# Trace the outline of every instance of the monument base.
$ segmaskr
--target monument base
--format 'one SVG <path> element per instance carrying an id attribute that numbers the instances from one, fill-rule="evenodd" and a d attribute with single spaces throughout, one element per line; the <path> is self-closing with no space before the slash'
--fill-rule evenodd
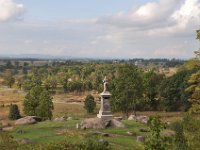
<path id="1" fill-rule="evenodd" d="M 111 120 L 113 118 L 113 114 L 112 116 L 111 112 L 99 112 L 99 114 L 97 114 L 97 117 L 102 119 L 105 120 Z"/>

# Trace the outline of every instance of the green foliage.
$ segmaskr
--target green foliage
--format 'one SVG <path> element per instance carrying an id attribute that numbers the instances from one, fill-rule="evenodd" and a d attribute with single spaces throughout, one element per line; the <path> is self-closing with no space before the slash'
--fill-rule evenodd
<path id="1" fill-rule="evenodd" d="M 155 70 L 151 70 L 147 72 L 146 72 L 144 76 L 144 83 L 145 93 L 144 91 L 146 103 L 148 104 L 148 108 L 146 109 L 151 110 L 156 110 L 158 106 L 159 101 L 157 99 L 159 92 L 159 88 L 158 88 L 160 84 L 164 78 L 164 75 L 163 74 L 159 74 L 154 71 Z"/>
<path id="2" fill-rule="evenodd" d="M 14 83 L 15 83 L 15 79 L 11 71 L 9 70 L 8 70 L 3 74 L 4 82 L 5 84 L 11 88 Z"/>
<path id="3" fill-rule="evenodd" d="M 181 121 L 177 122 L 174 124 L 175 137 L 175 141 L 174 142 L 176 150 L 186 150 L 188 149 L 188 145 L 186 137 L 184 131 L 184 126 L 182 121 L 180 122 Z"/>
<path id="4" fill-rule="evenodd" d="M 161 121 L 159 116 L 151 116 L 149 120 L 148 124 L 150 128 L 150 136 L 148 138 L 147 142 L 145 144 L 145 150 L 168 150 L 168 144 L 167 140 L 163 137 L 161 136 L 161 132 L 165 127 L 164 123 L 161 122 L 163 121 Z"/>
<path id="5" fill-rule="evenodd" d="M 36 107 L 37 115 L 41 117 L 45 120 L 47 119 L 51 119 L 52 117 L 52 110 L 54 109 L 53 105 L 52 98 L 48 92 L 49 91 L 44 90 L 40 95 L 39 100 L 39 104 L 37 108 Z"/>
<path id="6" fill-rule="evenodd" d="M 192 73 L 192 69 L 191 71 L 185 69 L 178 72 L 172 76 L 168 78 L 167 78 L 161 83 L 160 88 L 160 97 L 163 104 L 164 110 L 170 111 L 187 110 L 190 106 L 190 104 L 188 100 L 189 96 L 189 93 L 186 91 L 185 90 L 188 85 L 188 83 L 187 81 L 189 77 Z"/>
<path id="7" fill-rule="evenodd" d="M 34 87 L 29 91 L 25 97 L 24 102 L 24 110 L 25 114 L 34 116 L 34 115 L 42 117 L 44 119 L 51 119 L 52 115 L 53 105 L 52 98 L 48 92 L 41 87 L 35 86 L 37 87 Z"/>
<path id="8" fill-rule="evenodd" d="M 96 106 L 96 102 L 94 101 L 94 97 L 91 95 L 87 95 L 87 97 L 85 99 L 84 103 L 84 107 L 87 111 L 88 113 L 92 113 L 94 110 Z"/>
<path id="9" fill-rule="evenodd" d="M 10 107 L 9 112 L 9 116 L 7 117 L 11 120 L 16 120 L 20 118 L 21 117 L 20 112 L 18 107 L 19 106 L 15 104 L 11 104 Z"/>
<path id="10" fill-rule="evenodd" d="M 128 116 L 129 109 L 130 110 L 134 110 L 134 113 L 138 107 L 142 104 L 143 94 L 143 87 L 142 72 L 136 66 L 132 65 L 123 65 L 118 68 L 116 78 L 111 84 L 112 88 L 112 92 L 111 93 L 113 94 L 111 102 L 111 106 L 113 110 L 120 111 L 121 111 Z"/>
<path id="11" fill-rule="evenodd" d="M 200 70 L 196 72 L 197 73 L 192 74 L 189 80 L 188 81 L 190 85 L 186 90 L 191 92 L 190 101 L 192 103 L 192 107 L 190 108 L 190 112 L 192 113 L 199 114 L 200 112 Z"/>
<path id="12" fill-rule="evenodd" d="M 186 132 L 186 136 L 188 143 L 187 141 L 188 145 L 188 149 L 191 150 L 195 150 L 199 149 L 200 145 L 200 133 L 199 135 L 200 131 L 200 122 L 199 118 L 196 117 L 198 116 L 194 116 L 188 113 L 185 116 L 184 114 L 183 121 L 183 125 L 185 134 Z"/>

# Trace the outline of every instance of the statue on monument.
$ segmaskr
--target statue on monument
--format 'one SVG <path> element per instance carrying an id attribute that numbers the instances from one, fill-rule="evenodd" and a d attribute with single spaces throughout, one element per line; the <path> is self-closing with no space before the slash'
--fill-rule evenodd
<path id="1" fill-rule="evenodd" d="M 107 85 L 108 87 L 108 81 L 106 76 L 105 76 L 103 81 L 104 85 L 104 89 L 103 92 L 106 92 L 108 88 Z"/>

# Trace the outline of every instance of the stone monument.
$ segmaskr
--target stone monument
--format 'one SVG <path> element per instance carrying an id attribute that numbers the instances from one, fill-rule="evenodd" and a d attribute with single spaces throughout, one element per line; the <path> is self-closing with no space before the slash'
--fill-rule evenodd
<path id="1" fill-rule="evenodd" d="M 111 113 L 110 104 L 109 100 L 111 96 L 110 92 L 108 90 L 108 81 L 106 77 L 105 77 L 103 81 L 104 85 L 104 89 L 102 93 L 100 94 L 101 98 L 101 106 L 99 112 L 99 114 L 97 114 L 97 117 L 102 119 L 105 120 L 111 120 L 113 116 Z"/>

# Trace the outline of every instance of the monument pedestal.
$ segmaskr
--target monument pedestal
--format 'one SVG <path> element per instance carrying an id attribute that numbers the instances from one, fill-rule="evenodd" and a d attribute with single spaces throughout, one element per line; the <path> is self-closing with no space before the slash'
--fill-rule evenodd
<path id="1" fill-rule="evenodd" d="M 101 96 L 101 107 L 99 111 L 99 114 L 97 114 L 97 117 L 102 119 L 105 120 L 111 120 L 113 116 L 111 112 L 109 100 L 111 96 L 110 92 L 106 91 L 105 91 L 100 94 Z"/>

